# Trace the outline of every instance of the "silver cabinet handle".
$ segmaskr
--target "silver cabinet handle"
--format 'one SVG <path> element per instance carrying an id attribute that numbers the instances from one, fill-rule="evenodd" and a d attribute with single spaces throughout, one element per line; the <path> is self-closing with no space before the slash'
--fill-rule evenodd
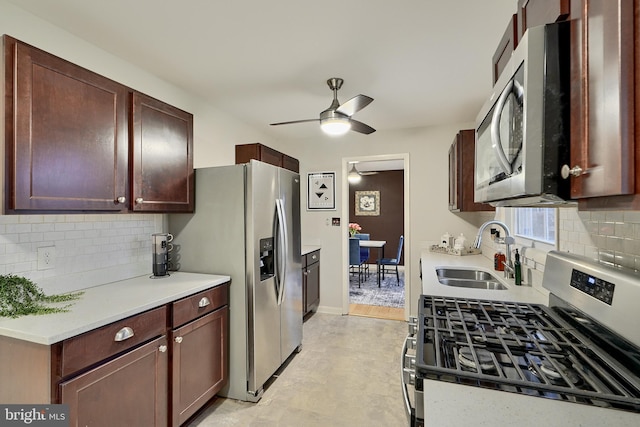
<path id="1" fill-rule="evenodd" d="M 199 301 L 198 306 L 198 307 L 202 308 L 207 306 L 210 305 L 211 302 L 210 301 L 207 297 L 204 297 Z"/>
<path id="2" fill-rule="evenodd" d="M 158 346 L 160 347 L 158 348 L 161 353 L 163 353 L 167 351 L 167 345 L 160 345 L 162 346 Z"/>
<path id="3" fill-rule="evenodd" d="M 124 341 L 134 336 L 134 332 L 132 328 L 128 327 L 124 327 L 121 329 L 115 334 L 114 341 L 119 342 Z"/>
<path id="4" fill-rule="evenodd" d="M 144 203 L 142 202 L 144 201 L 142 197 L 139 197 L 135 199 L 135 203 L 138 204 Z"/>
<path id="5" fill-rule="evenodd" d="M 181 336 L 177 336 L 179 337 L 175 337 L 174 340 L 175 342 L 179 344 L 183 341 L 183 337 Z"/>
<path id="6" fill-rule="evenodd" d="M 126 198 L 122 196 L 121 196 L 117 198 L 117 202 L 122 204 L 126 202 Z"/>
<path id="7" fill-rule="evenodd" d="M 581 167 L 577 165 L 572 168 L 571 168 L 566 164 L 562 166 L 561 171 L 561 177 L 564 179 L 568 179 L 570 176 L 577 177 L 581 176 L 583 173 L 587 173 Z"/>

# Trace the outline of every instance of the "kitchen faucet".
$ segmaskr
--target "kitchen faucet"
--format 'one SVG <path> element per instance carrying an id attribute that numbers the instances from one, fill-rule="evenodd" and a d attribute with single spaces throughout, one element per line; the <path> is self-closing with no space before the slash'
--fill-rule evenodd
<path id="1" fill-rule="evenodd" d="M 513 273 L 513 269 L 511 259 L 511 254 L 510 245 L 515 243 L 515 239 L 511 235 L 510 231 L 507 225 L 501 221 L 495 220 L 491 220 L 486 222 L 481 226 L 474 242 L 473 247 L 479 249 L 481 246 L 483 233 L 487 226 L 491 225 L 495 225 L 499 226 L 503 229 L 505 233 L 504 242 L 506 246 L 505 277 L 510 277 Z"/>

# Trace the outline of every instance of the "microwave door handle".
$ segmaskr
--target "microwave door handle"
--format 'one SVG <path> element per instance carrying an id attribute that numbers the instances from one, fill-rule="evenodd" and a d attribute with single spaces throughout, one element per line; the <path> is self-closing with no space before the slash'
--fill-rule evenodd
<path id="1" fill-rule="evenodd" d="M 506 175 L 511 175 L 512 171 L 512 167 L 505 154 L 501 143 L 500 130 L 500 120 L 507 98 L 514 88 L 514 83 L 511 79 L 501 94 L 496 104 L 491 122 L 491 135 L 492 147 L 493 149 L 500 167 Z"/>

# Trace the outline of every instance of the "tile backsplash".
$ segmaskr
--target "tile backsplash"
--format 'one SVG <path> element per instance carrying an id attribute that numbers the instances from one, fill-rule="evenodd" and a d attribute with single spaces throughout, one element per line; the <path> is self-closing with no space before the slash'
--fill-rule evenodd
<path id="1" fill-rule="evenodd" d="M 640 211 L 578 211 L 577 207 L 564 207 L 558 209 L 558 232 L 557 236 L 558 244 L 558 250 L 584 256 L 611 265 L 628 268 L 640 272 Z M 522 255 L 523 275 L 525 282 L 537 286 L 541 286 L 546 256 L 546 252 L 537 248 L 525 247 L 515 244 L 512 249 L 519 248 Z M 488 231 L 485 231 L 482 248 L 484 255 L 492 259 L 496 250 L 504 251 L 504 245 L 500 245 L 491 241 Z M 504 213 L 497 212 L 496 219 L 504 220 Z"/>
<path id="2" fill-rule="evenodd" d="M 67 292 L 146 274 L 151 274 L 151 234 L 163 231 L 166 216 L 158 214 L 74 214 L 70 215 L 0 215 L 0 274 L 12 274 L 26 277 L 32 280 L 48 294 Z M 53 247 L 52 265 L 46 266 L 38 264 L 38 248 Z"/>
<path id="3" fill-rule="evenodd" d="M 592 258 L 608 264 L 640 270 L 640 211 L 579 211 L 575 208 L 559 209 L 559 249 Z"/>

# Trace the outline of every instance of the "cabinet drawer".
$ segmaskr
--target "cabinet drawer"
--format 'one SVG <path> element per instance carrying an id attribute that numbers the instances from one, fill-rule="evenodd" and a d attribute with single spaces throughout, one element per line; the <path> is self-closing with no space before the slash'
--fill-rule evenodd
<path id="1" fill-rule="evenodd" d="M 173 303 L 173 313 L 172 328 L 178 327 L 198 317 L 215 310 L 224 305 L 228 304 L 228 291 L 229 283 L 223 284 L 177 301 Z"/>
<path id="2" fill-rule="evenodd" d="M 155 337 L 163 335 L 166 331 L 167 317 L 167 306 L 163 306 L 110 324 L 78 336 L 63 341 L 62 348 L 61 371 L 63 377 L 126 350 Z"/>
<path id="3" fill-rule="evenodd" d="M 305 255 L 304 259 L 303 266 L 309 266 L 320 261 L 320 251 L 315 251 Z"/>

